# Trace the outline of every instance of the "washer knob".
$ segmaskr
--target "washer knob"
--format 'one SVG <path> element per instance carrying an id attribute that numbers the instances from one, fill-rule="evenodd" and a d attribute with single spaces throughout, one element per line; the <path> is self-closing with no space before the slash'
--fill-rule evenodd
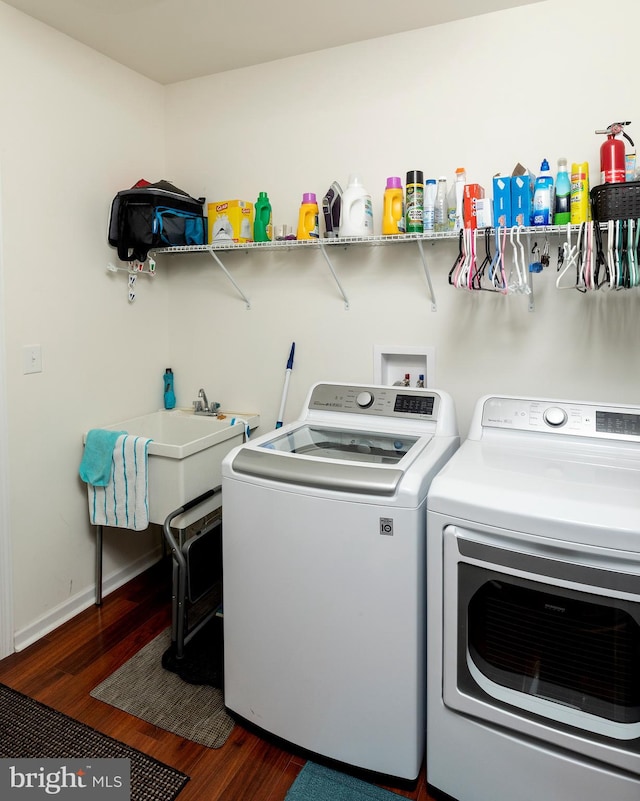
<path id="1" fill-rule="evenodd" d="M 371 392 L 367 391 L 363 391 L 358 394 L 356 400 L 357 405 L 361 408 L 366 408 L 370 407 L 373 403 L 374 397 Z"/>
<path id="2" fill-rule="evenodd" d="M 544 421 L 549 425 L 553 427 L 561 427 L 567 420 L 567 414 L 561 407 L 551 407 L 546 409 L 543 415 Z"/>

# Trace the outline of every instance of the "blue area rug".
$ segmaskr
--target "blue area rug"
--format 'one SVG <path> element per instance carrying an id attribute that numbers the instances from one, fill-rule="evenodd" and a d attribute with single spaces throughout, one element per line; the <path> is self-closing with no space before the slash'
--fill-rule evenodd
<path id="1" fill-rule="evenodd" d="M 401 796 L 343 773 L 323 767 L 311 762 L 307 762 L 287 793 L 285 801 L 398 801 Z"/>

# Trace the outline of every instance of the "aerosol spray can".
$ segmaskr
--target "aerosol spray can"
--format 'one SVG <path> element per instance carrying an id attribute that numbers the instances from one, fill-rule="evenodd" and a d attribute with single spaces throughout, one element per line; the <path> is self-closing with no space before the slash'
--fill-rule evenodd
<path id="1" fill-rule="evenodd" d="M 406 233 L 423 233 L 424 199 L 424 185 L 423 172 L 418 170 L 407 172 L 406 178 L 405 197 L 405 201 Z"/>

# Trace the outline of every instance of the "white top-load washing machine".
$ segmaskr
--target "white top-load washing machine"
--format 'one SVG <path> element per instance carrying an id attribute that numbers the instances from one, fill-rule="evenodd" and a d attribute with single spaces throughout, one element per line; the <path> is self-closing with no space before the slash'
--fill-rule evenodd
<path id="1" fill-rule="evenodd" d="M 492 396 L 478 401 L 468 438 L 432 483 L 428 494 L 427 553 L 428 612 L 427 777 L 429 784 L 460 801 L 561 799 L 565 801 L 637 801 L 640 797 L 640 408 L 617 405 Z"/>
<path id="2" fill-rule="evenodd" d="M 432 478 L 459 445 L 454 403 L 447 393 L 428 389 L 319 383 L 310 388 L 300 419 L 230 452 L 223 462 L 223 579 L 225 702 L 230 710 L 264 730 L 311 752 L 366 769 L 411 780 L 418 775 L 424 755 L 425 717 L 425 554 L 426 494 Z"/>

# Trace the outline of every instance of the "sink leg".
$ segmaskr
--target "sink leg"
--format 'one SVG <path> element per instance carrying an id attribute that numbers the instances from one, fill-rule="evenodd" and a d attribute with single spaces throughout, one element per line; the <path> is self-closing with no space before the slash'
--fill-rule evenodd
<path id="1" fill-rule="evenodd" d="M 102 562 L 103 540 L 103 527 L 100 525 L 96 525 L 96 551 L 95 574 L 95 606 L 101 606 L 102 602 Z"/>

